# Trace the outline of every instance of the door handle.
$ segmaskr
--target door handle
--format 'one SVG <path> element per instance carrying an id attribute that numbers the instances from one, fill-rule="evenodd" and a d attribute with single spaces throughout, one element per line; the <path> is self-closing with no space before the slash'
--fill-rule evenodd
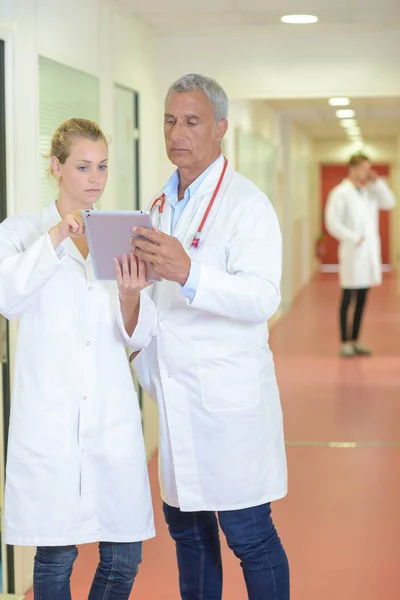
<path id="1" fill-rule="evenodd" d="M 8 343 L 7 336 L 8 332 L 7 321 L 1 314 L 0 317 L 0 364 L 8 364 Z"/>

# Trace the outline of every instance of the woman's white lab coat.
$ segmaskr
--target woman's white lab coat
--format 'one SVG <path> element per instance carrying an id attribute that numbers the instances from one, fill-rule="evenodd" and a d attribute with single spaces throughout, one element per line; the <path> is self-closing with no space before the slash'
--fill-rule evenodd
<path id="1" fill-rule="evenodd" d="M 185 208 L 174 232 L 193 259 L 200 263 L 200 280 L 194 300 L 189 303 L 178 284 L 164 281 L 145 290 L 142 295 L 151 297 L 157 309 L 157 321 L 144 301 L 136 331 L 139 340 L 151 332 L 153 337 L 149 346 L 137 355 L 134 365 L 142 385 L 158 401 L 160 416 L 160 475 L 163 500 L 170 505 L 189 511 L 243 509 L 279 499 L 287 493 L 287 479 L 282 414 L 272 354 L 269 348 L 267 321 L 276 311 L 280 302 L 281 238 L 277 217 L 268 199 L 250 182 L 228 168 L 226 176 L 204 229 L 199 250 L 189 251 L 190 246 L 220 176 L 224 162 L 220 159 Z M 166 202 L 160 225 L 163 232 L 170 233 L 170 204 Z"/>
<path id="2" fill-rule="evenodd" d="M 5 540 L 7 544 L 41 546 L 68 545 L 99 541 L 130 542 L 147 539 L 154 535 L 152 510 L 140 413 L 125 350 L 130 340 L 123 327 L 115 282 L 103 282 L 95 279 L 90 257 L 85 262 L 69 237 L 55 252 L 47 231 L 61 219 L 54 203 L 42 215 L 10 217 L 0 227 L 0 312 L 9 319 L 20 318 L 8 448 L 5 513 Z M 149 342 L 136 339 L 140 346 Z"/>
<path id="3" fill-rule="evenodd" d="M 381 254 L 381 242 L 379 232 L 379 210 L 391 210 L 395 205 L 395 197 L 383 178 L 378 178 L 376 182 L 365 188 L 358 189 L 348 180 L 344 181 L 331 192 L 328 198 L 325 214 L 325 221 L 328 232 L 340 242 L 338 252 L 340 284 L 343 289 L 362 289 L 380 285 L 382 281 Z M 361 238 L 365 240 L 358 244 Z"/>

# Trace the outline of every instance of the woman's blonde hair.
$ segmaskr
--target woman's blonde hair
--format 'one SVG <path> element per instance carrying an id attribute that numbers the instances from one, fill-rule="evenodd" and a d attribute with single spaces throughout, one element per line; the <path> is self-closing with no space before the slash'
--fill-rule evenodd
<path id="1" fill-rule="evenodd" d="M 71 145 L 74 139 L 80 138 L 87 139 L 94 141 L 104 141 L 105 145 L 109 145 L 107 139 L 98 124 L 91 120 L 80 118 L 73 118 L 66 121 L 59 126 L 52 137 L 50 153 L 46 158 L 51 159 L 53 156 L 57 158 L 60 164 L 64 164 L 69 156 Z M 48 175 L 54 176 L 52 165 L 50 164 L 48 168 Z"/>

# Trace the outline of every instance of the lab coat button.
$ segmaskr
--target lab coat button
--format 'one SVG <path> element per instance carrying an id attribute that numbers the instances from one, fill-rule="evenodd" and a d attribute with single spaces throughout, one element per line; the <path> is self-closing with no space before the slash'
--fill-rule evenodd
<path id="1" fill-rule="evenodd" d="M 162 321 L 163 323 L 163 319 L 161 316 L 159 319 L 160 324 Z"/>
<path id="2" fill-rule="evenodd" d="M 172 376 L 169 372 L 168 377 L 169 378 L 173 377 Z"/>
<path id="3" fill-rule="evenodd" d="M 93 287 L 89 287 L 88 290 L 91 291 L 93 290 Z"/>
<path id="4" fill-rule="evenodd" d="M 87 396 L 83 396 L 83 400 L 86 401 L 87 400 Z"/>
<path id="5" fill-rule="evenodd" d="M 86 344 L 86 346 L 90 346 L 90 341 L 87 341 Z"/>

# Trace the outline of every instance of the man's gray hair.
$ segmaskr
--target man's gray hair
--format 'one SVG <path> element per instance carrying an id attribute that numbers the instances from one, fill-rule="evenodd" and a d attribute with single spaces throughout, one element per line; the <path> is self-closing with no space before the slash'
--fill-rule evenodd
<path id="1" fill-rule="evenodd" d="M 180 78 L 171 85 L 167 93 L 165 104 L 167 104 L 174 93 L 180 93 L 198 91 L 203 92 L 213 105 L 215 110 L 215 121 L 218 122 L 228 118 L 229 104 L 227 95 L 223 88 L 214 79 L 198 74 L 187 74 Z"/>

